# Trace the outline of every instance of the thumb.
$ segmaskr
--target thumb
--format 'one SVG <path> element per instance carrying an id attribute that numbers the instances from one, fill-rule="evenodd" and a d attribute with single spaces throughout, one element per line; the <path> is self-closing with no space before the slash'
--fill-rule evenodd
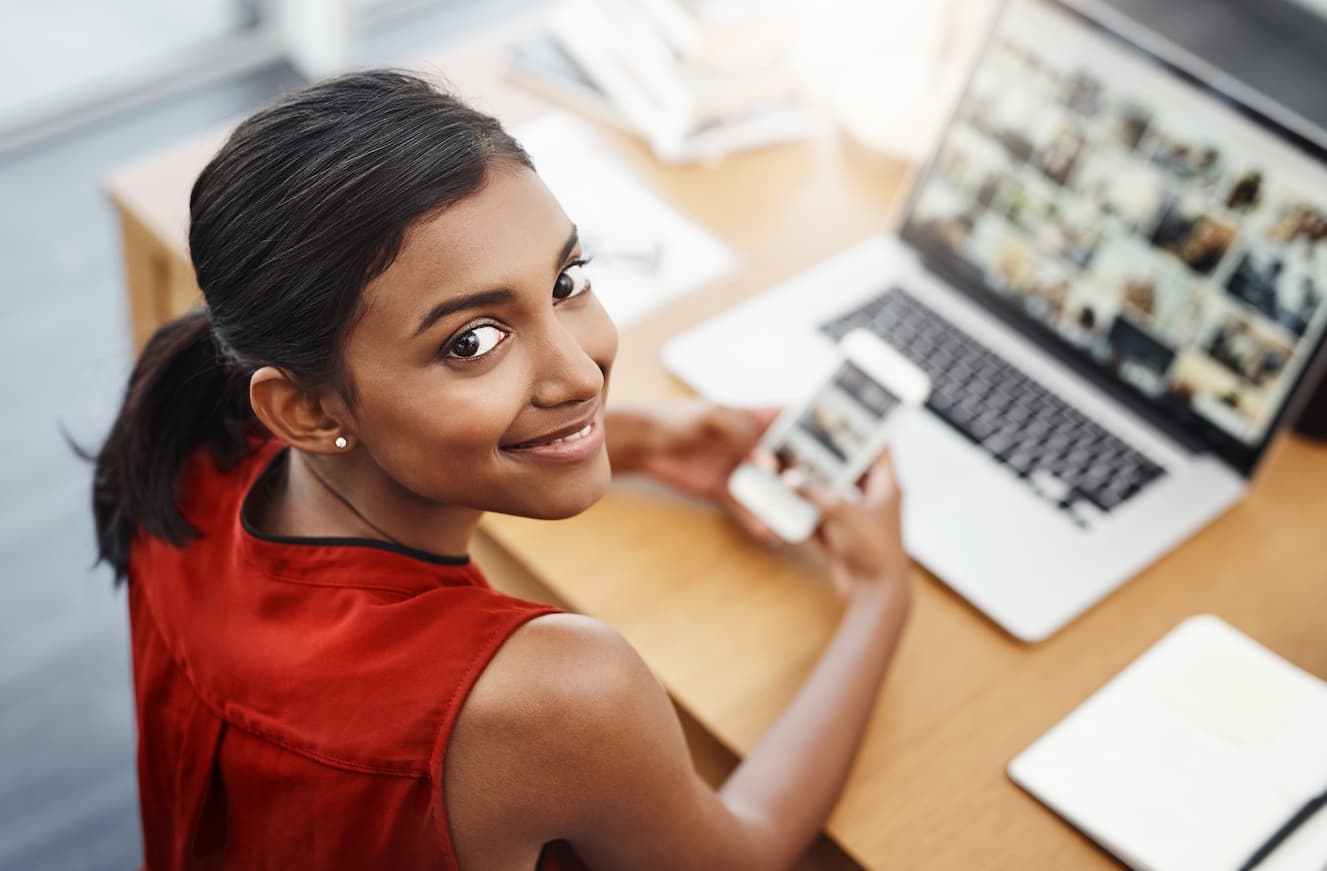
<path id="1" fill-rule="evenodd" d="M 887 501 L 895 496 L 899 488 L 897 477 L 893 462 L 891 450 L 886 449 L 870 468 L 863 489 L 864 498 L 873 503 L 878 503 Z"/>
<path id="2" fill-rule="evenodd" d="M 780 477 L 781 481 L 799 496 L 812 504 L 824 515 L 833 513 L 841 501 L 836 497 L 823 485 L 811 479 L 799 469 L 793 468 L 782 473 Z"/>
<path id="3" fill-rule="evenodd" d="M 720 406 L 715 408 L 709 419 L 713 430 L 725 444 L 742 451 L 747 451 L 755 444 L 763 431 L 755 419 L 741 409 Z"/>
<path id="4" fill-rule="evenodd" d="M 777 418 L 781 412 L 781 408 L 774 408 L 767 407 L 759 408 L 747 409 L 747 413 L 761 432 L 769 428 Z"/>

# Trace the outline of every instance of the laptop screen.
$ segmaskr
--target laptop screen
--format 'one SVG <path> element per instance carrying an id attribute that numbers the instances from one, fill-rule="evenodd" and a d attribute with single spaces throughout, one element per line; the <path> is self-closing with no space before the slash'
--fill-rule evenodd
<path id="1" fill-rule="evenodd" d="M 1264 441 L 1327 325 L 1327 166 L 1312 144 L 1074 12 L 1042 0 L 1011 0 L 917 191 L 903 235 L 931 262 L 990 305 L 1036 327 L 1035 334 L 1200 436 L 1249 457 Z"/>

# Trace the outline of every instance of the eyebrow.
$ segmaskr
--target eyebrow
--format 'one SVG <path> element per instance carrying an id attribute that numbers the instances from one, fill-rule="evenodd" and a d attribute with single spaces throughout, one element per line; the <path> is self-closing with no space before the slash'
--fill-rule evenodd
<path id="1" fill-rule="evenodd" d="M 420 336 L 443 318 L 461 311 L 476 308 L 508 304 L 514 300 L 516 294 L 506 289 L 495 289 L 446 300 L 437 304 L 422 318 L 415 335 Z M 579 242 L 578 230 L 573 223 L 569 236 L 562 246 L 555 268 L 561 269 Z"/>
<path id="2" fill-rule="evenodd" d="M 576 225 L 572 223 L 570 233 L 559 254 L 555 269 L 561 269 L 566 263 L 572 252 L 580 242 L 578 229 Z"/>
<path id="3" fill-rule="evenodd" d="M 422 319 L 414 335 L 419 336 L 428 330 L 441 319 L 455 313 L 470 309 L 510 303 L 516 296 L 511 290 L 497 289 L 472 294 L 444 301 L 434 306 Z"/>

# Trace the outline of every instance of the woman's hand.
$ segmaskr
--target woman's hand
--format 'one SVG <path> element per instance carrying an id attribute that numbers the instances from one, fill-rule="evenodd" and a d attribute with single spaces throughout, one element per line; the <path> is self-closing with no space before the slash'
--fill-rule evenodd
<path id="1" fill-rule="evenodd" d="M 859 501 L 840 498 L 809 482 L 798 482 L 798 493 L 818 507 L 822 516 L 815 535 L 827 558 L 836 589 L 846 601 L 862 594 L 888 593 L 892 596 L 903 596 L 902 605 L 910 601 L 910 565 L 903 543 L 901 525 L 902 494 L 898 484 L 890 453 L 886 451 L 871 468 L 861 485 L 862 497 Z"/>
<path id="2" fill-rule="evenodd" d="M 750 456 L 764 431 L 779 413 L 776 409 L 742 409 L 717 405 L 701 400 L 688 400 L 641 409 L 621 410 L 610 413 L 606 429 L 611 459 L 615 470 L 643 472 L 684 493 L 722 505 L 755 537 L 768 543 L 776 543 L 779 539 L 769 528 L 735 502 L 728 493 L 727 480 L 735 467 Z"/>

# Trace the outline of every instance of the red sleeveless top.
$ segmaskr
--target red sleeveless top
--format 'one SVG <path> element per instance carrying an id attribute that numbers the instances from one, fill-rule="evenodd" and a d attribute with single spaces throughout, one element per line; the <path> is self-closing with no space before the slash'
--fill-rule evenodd
<path id="1" fill-rule="evenodd" d="M 360 539 L 275 539 L 248 528 L 243 511 L 246 496 L 265 476 L 277 472 L 286 456 L 279 442 L 267 441 L 230 471 L 219 471 L 205 450 L 196 454 L 183 471 L 181 510 L 200 535 L 183 549 L 140 533 L 130 552 L 129 593 L 137 719 L 141 811 L 147 869 L 457 869 L 441 776 L 449 735 L 473 684 L 504 641 L 524 622 L 556 609 L 500 594 L 466 558 L 446 558 Z M 538 867 L 550 871 L 583 867 L 564 844 L 546 847 Z"/>

